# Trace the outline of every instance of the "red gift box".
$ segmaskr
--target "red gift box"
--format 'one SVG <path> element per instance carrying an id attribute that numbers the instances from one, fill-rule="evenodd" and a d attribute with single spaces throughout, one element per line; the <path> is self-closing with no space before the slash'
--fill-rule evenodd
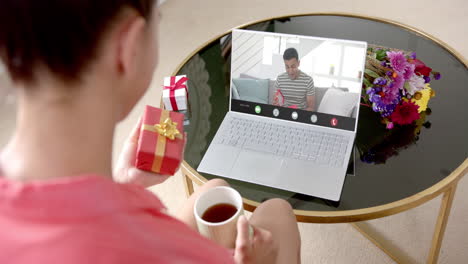
<path id="1" fill-rule="evenodd" d="M 275 91 L 274 99 L 278 104 L 279 106 L 283 106 L 284 104 L 284 97 L 280 89 L 277 89 L 276 93 Z"/>
<path id="2" fill-rule="evenodd" d="M 182 160 L 183 156 L 183 150 L 185 142 L 183 128 L 184 115 L 179 113 L 169 111 L 149 106 L 146 106 L 143 118 L 142 126 L 140 130 L 140 135 L 138 143 L 135 166 L 141 170 L 150 171 L 164 175 L 174 175 Z"/>

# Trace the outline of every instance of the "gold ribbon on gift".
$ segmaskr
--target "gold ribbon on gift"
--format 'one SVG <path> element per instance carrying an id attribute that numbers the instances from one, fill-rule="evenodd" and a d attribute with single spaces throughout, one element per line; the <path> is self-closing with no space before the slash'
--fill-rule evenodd
<path id="1" fill-rule="evenodd" d="M 177 138 L 182 139 L 183 137 L 179 130 L 177 128 L 177 123 L 172 121 L 169 115 L 169 111 L 163 110 L 162 109 L 160 117 L 160 124 L 150 125 L 144 124 L 143 129 L 149 131 L 157 133 L 157 141 L 155 149 L 155 158 L 152 165 L 152 171 L 156 172 L 160 172 L 161 167 L 166 147 L 166 143 L 167 139 L 171 140 L 175 140 Z"/>

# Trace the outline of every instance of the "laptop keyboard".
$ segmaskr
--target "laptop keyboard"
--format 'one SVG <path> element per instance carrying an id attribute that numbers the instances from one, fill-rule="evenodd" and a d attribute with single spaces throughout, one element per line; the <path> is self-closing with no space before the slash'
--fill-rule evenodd
<path id="1" fill-rule="evenodd" d="M 312 131 L 308 129 L 286 126 L 276 123 L 260 121 L 254 121 L 233 117 L 226 120 L 226 126 L 219 132 L 216 143 L 226 145 L 262 152 L 264 152 L 291 158 L 310 161 L 316 163 L 333 167 L 342 167 L 348 143 L 348 138 L 344 136 L 331 133 Z"/>

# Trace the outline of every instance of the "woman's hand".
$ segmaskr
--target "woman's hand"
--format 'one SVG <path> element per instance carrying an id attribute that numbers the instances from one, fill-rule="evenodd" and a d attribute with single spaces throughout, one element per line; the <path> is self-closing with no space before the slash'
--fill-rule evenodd
<path id="1" fill-rule="evenodd" d="M 234 256 L 235 262 L 238 264 L 270 263 L 276 263 L 278 251 L 277 245 L 275 245 L 271 232 L 257 227 L 253 229 L 253 236 L 250 238 L 249 229 L 249 224 L 245 216 L 241 216 L 238 221 L 237 226 L 237 231 L 238 231 Z"/>
<path id="2" fill-rule="evenodd" d="M 151 172 L 144 171 L 139 169 L 135 167 L 136 154 L 137 150 L 137 146 L 140 133 L 140 128 L 142 123 L 142 119 L 140 119 L 135 126 L 129 136 L 125 141 L 113 174 L 114 181 L 121 183 L 131 183 L 140 185 L 146 188 L 147 187 L 161 183 L 165 181 L 170 175 L 161 175 Z"/>

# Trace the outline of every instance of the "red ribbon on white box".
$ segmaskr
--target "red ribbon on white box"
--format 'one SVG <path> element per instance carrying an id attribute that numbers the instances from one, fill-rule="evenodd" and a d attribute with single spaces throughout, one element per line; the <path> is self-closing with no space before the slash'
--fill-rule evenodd
<path id="1" fill-rule="evenodd" d="M 188 79 L 189 78 L 185 77 L 180 78 L 176 83 L 176 76 L 171 76 L 170 79 L 170 86 L 164 86 L 164 89 L 168 89 L 170 92 L 169 98 L 171 103 L 172 109 L 174 111 L 178 111 L 178 109 L 175 97 L 175 91 L 179 89 L 184 89 L 186 90 L 187 98 L 188 96 L 187 86 L 184 84 Z"/>

